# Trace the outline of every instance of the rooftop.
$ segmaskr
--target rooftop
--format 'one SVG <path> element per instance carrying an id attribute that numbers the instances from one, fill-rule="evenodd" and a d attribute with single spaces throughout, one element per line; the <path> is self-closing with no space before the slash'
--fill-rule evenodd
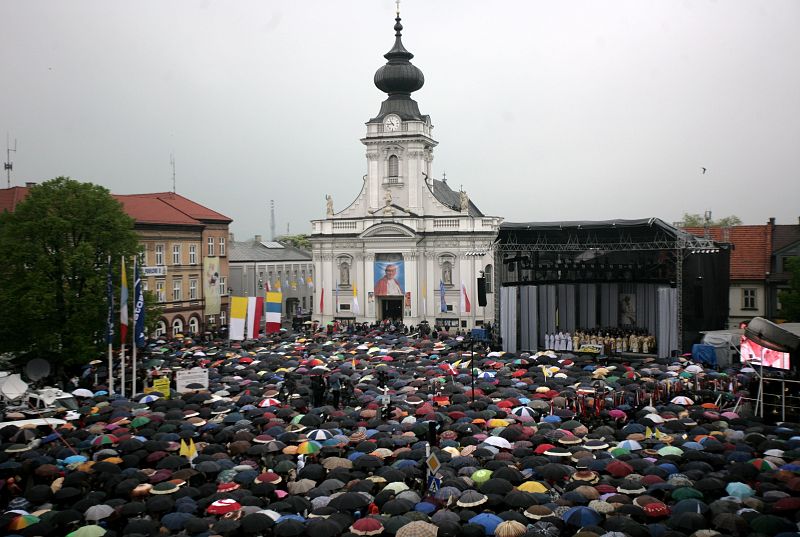
<path id="1" fill-rule="evenodd" d="M 715 227 L 709 227 L 710 238 L 716 242 L 733 244 L 734 248 L 731 253 L 730 276 L 731 280 L 764 280 L 770 271 L 771 241 L 771 233 L 768 225 L 738 225 L 727 228 Z M 683 228 L 694 236 L 704 237 L 705 229 L 701 227 Z"/>
<path id="2" fill-rule="evenodd" d="M 229 244 L 228 255 L 229 262 L 309 262 L 313 259 L 311 253 L 305 250 L 274 242 L 264 242 L 252 240 L 250 241 L 233 241 Z"/>

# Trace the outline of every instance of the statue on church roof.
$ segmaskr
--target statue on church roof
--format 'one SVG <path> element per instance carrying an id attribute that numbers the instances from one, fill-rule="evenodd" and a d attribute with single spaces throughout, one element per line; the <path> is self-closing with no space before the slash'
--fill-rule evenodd
<path id="1" fill-rule="evenodd" d="M 384 199 L 386 206 L 388 206 L 392 204 L 393 203 L 393 199 L 391 191 L 388 189 L 386 189 Z"/>
<path id="2" fill-rule="evenodd" d="M 467 212 L 469 209 L 469 199 L 467 194 L 465 191 L 461 190 L 459 194 L 460 200 L 460 211 L 463 212 Z"/>
<path id="3" fill-rule="evenodd" d="M 334 212 L 333 200 L 331 195 L 327 194 L 325 197 L 326 201 L 326 212 L 327 216 L 331 216 L 335 213 Z"/>

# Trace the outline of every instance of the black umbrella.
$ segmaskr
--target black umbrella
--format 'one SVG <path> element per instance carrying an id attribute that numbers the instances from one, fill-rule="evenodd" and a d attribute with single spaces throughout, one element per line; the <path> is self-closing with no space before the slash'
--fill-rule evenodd
<path id="1" fill-rule="evenodd" d="M 322 518 L 315 518 L 308 522 L 307 531 L 308 535 L 315 537 L 334 537 L 340 534 L 343 528 L 333 520 Z"/>
<path id="2" fill-rule="evenodd" d="M 278 524 L 275 525 L 273 529 L 273 534 L 277 537 L 298 537 L 304 533 L 306 527 L 300 522 L 293 519 L 287 519 Z"/>
<path id="3" fill-rule="evenodd" d="M 352 511 L 360 509 L 367 506 L 369 503 L 368 497 L 356 492 L 347 492 L 331 499 L 327 506 L 329 506 L 339 510 L 348 511 Z"/>
<path id="4" fill-rule="evenodd" d="M 272 518 L 262 513 L 254 513 L 247 515 L 241 519 L 241 528 L 244 533 L 249 534 L 257 534 L 264 533 L 274 526 L 274 522 Z"/>
<path id="5" fill-rule="evenodd" d="M 707 527 L 707 521 L 703 515 L 695 512 L 684 512 L 670 517 L 666 522 L 667 526 L 673 529 L 689 534 Z"/>

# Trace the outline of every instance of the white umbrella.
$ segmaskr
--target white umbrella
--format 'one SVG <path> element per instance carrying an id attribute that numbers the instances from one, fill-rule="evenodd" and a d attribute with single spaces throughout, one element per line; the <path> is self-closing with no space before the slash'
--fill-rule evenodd
<path id="1" fill-rule="evenodd" d="M 513 448 L 509 441 L 504 438 L 497 436 L 490 436 L 483 441 L 484 443 L 497 448 L 504 449 L 508 449 Z"/>
<path id="2" fill-rule="evenodd" d="M 694 401 L 688 397 L 684 396 L 677 396 L 670 401 L 674 404 L 688 406 L 694 405 Z"/>
<path id="3" fill-rule="evenodd" d="M 94 397 L 94 393 L 91 391 L 87 389 L 83 388 L 80 388 L 73 391 L 72 394 L 73 395 L 77 397 L 85 397 L 89 398 Z"/>

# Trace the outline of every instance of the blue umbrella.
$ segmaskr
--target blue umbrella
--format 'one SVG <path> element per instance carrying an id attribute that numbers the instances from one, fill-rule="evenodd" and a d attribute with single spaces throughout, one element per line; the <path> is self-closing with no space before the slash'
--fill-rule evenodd
<path id="1" fill-rule="evenodd" d="M 562 515 L 562 519 L 568 524 L 579 527 L 597 525 L 604 518 L 598 512 L 590 508 L 583 506 L 577 506 L 569 509 Z"/>
<path id="2" fill-rule="evenodd" d="M 504 520 L 499 517 L 491 513 L 482 513 L 468 520 L 470 524 L 476 524 L 483 527 L 486 535 L 493 535 L 497 526 Z"/>
<path id="3" fill-rule="evenodd" d="M 169 530 L 174 532 L 183 530 L 186 522 L 191 519 L 196 518 L 192 515 L 184 512 L 174 512 L 164 515 L 161 519 L 161 524 Z"/>

